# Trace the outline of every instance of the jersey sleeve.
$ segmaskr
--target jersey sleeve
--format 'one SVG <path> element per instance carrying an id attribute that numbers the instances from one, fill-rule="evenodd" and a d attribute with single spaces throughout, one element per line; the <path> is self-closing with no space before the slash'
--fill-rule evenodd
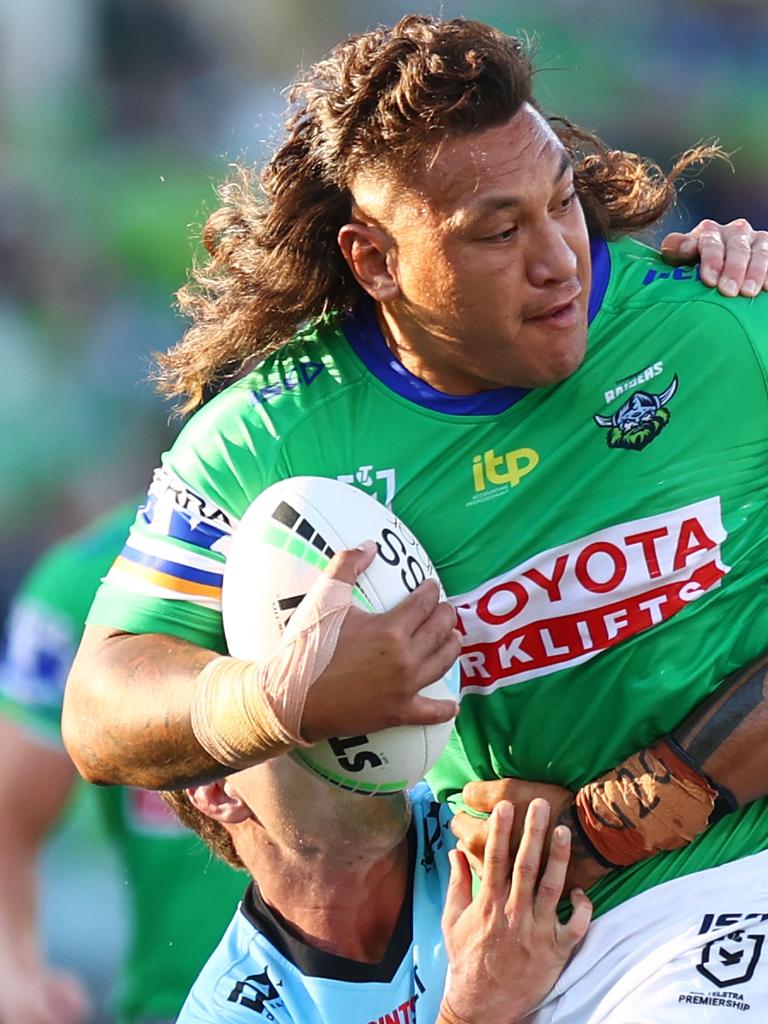
<path id="1" fill-rule="evenodd" d="M 271 480 L 271 470 L 280 444 L 261 421 L 258 408 L 249 399 L 249 391 L 235 386 L 216 398 L 191 419 L 156 471 L 145 502 L 140 506 L 127 539 L 97 593 L 87 619 L 89 625 L 107 626 L 135 633 L 166 633 L 218 652 L 226 651 L 221 621 L 221 597 L 224 568 L 232 534 L 246 508 Z"/>
<path id="2" fill-rule="evenodd" d="M 254 1019 L 265 1019 L 272 1024 L 304 1024 L 299 1020 L 290 1015 L 284 1006 L 269 1010 L 266 1018 L 253 1013 L 256 1008 L 247 1002 L 228 1002 L 224 1004 L 219 1001 L 208 1004 L 202 1003 L 195 993 L 198 986 L 196 985 L 185 1002 L 179 1015 L 176 1020 L 176 1024 L 253 1024 Z"/>
<path id="3" fill-rule="evenodd" d="M 220 942 L 202 969 L 190 991 L 177 1019 L 177 1024 L 253 1024 L 254 1019 L 272 1024 L 308 1024 L 316 1018 L 311 1002 L 303 1003 L 304 986 L 301 974 L 291 971 L 289 977 L 280 977 L 273 963 L 275 954 L 267 940 L 263 939 L 238 909 Z M 291 1011 L 286 1004 L 286 986 L 292 990 Z M 303 1006 L 306 1011 L 293 1015 L 298 1006 Z"/>

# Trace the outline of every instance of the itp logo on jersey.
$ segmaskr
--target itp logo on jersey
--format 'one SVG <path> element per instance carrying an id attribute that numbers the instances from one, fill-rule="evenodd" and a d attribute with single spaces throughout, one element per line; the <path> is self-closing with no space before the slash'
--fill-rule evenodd
<path id="1" fill-rule="evenodd" d="M 538 466 L 540 459 L 539 454 L 531 448 L 523 447 L 498 454 L 492 448 L 474 456 L 472 462 L 472 475 L 474 496 L 466 505 L 472 505 L 507 494 L 510 489 L 519 485 L 522 479 L 530 473 Z"/>

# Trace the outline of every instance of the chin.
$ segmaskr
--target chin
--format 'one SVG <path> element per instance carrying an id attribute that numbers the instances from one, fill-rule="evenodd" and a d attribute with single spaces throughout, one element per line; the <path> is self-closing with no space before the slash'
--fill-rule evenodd
<path id="1" fill-rule="evenodd" d="M 561 382 L 571 376 L 579 369 L 583 362 L 586 354 L 586 343 L 585 339 L 566 350 L 559 352 L 544 370 L 547 385 Z"/>

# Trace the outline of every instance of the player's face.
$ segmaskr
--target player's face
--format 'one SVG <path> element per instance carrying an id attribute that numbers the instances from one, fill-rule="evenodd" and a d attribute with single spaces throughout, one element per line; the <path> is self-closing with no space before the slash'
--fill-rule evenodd
<path id="1" fill-rule="evenodd" d="M 582 210 L 574 191 L 572 169 L 567 154 L 545 119 L 527 104 L 507 124 L 441 144 L 428 169 L 393 207 L 392 233 L 395 243 L 398 295 L 392 303 L 383 302 L 384 318 L 395 338 L 400 331 L 413 355 L 409 368 L 437 387 L 453 393 L 469 393 L 505 385 L 542 386 L 564 379 L 578 368 L 585 354 L 590 269 L 588 236 Z"/>

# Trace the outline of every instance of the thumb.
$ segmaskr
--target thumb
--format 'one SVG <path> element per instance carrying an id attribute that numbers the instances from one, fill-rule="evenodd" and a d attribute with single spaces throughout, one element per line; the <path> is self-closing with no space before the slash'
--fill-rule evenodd
<path id="1" fill-rule="evenodd" d="M 461 850 L 456 849 L 449 851 L 450 876 L 446 894 L 442 922 L 443 934 L 449 933 L 472 902 L 472 893 L 471 874 L 467 858 Z"/>
<path id="2" fill-rule="evenodd" d="M 403 724 L 429 726 L 448 722 L 456 718 L 459 708 L 457 701 L 450 699 L 439 699 L 416 695 L 411 700 L 403 709 Z"/>
<path id="3" fill-rule="evenodd" d="M 579 888 L 574 888 L 570 894 L 570 899 L 572 910 L 569 920 L 565 924 L 558 926 L 567 946 L 570 950 L 583 939 L 587 932 L 591 919 L 593 907 L 589 897 Z"/>
<path id="4" fill-rule="evenodd" d="M 366 540 L 357 547 L 340 551 L 331 560 L 325 570 L 325 574 L 329 577 L 351 585 L 355 583 L 359 575 L 365 571 L 371 564 L 377 552 L 377 544 L 372 540 Z"/>
<path id="5" fill-rule="evenodd" d="M 474 812 L 490 814 L 500 800 L 507 800 L 517 804 L 520 796 L 518 780 L 505 778 L 493 780 L 473 780 L 466 784 L 463 789 L 462 796 L 464 804 Z"/>
<path id="6" fill-rule="evenodd" d="M 697 240 L 690 233 L 672 232 L 665 236 L 660 245 L 661 254 L 667 263 L 675 264 L 695 262 L 699 249 Z"/>

